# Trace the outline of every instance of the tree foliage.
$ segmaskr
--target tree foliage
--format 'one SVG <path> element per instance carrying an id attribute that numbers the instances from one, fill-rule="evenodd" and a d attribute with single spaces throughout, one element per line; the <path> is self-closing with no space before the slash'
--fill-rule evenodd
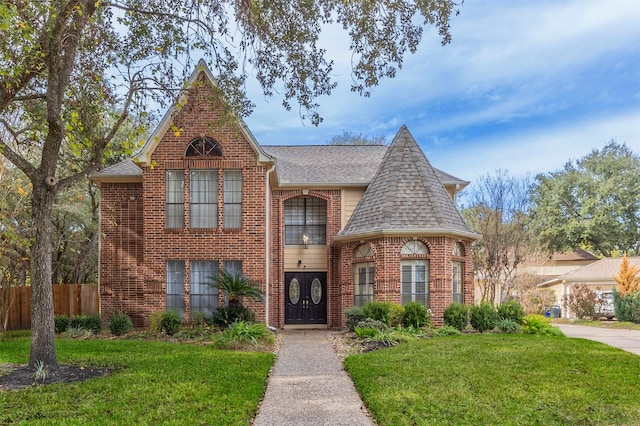
<path id="1" fill-rule="evenodd" d="M 318 43 L 320 31 L 335 22 L 349 34 L 353 56 L 353 90 L 365 96 L 383 77 L 394 77 L 406 53 L 416 51 L 425 24 L 438 28 L 444 44 L 450 42 L 449 21 L 457 6 L 452 0 L 434 2 L 412 1 L 337 1 L 323 2 L 295 1 L 211 0 L 59 0 L 53 1 L 11 0 L 0 4 L 0 95 L 0 152 L 27 177 L 32 186 L 31 199 L 32 231 L 31 239 L 32 337 L 30 365 L 40 362 L 52 369 L 57 367 L 54 339 L 52 293 L 51 289 L 54 205 L 59 194 L 101 167 L 106 148 L 124 128 L 130 117 L 146 118 L 148 101 L 156 99 L 160 106 L 179 97 L 186 72 L 193 68 L 194 58 L 202 57 L 216 74 L 218 86 L 235 112 L 247 115 L 252 106 L 243 93 L 246 75 L 253 74 L 262 86 L 266 95 L 281 94 L 284 108 L 291 108 L 291 101 L 299 104 L 302 115 L 316 125 L 320 122 L 317 98 L 331 93 L 336 84 L 331 80 L 332 62 Z M 128 133 L 133 147 L 138 134 Z M 72 159 L 68 167 L 60 166 L 65 159 Z"/>
<path id="2" fill-rule="evenodd" d="M 639 253 L 640 247 L 640 157 L 625 145 L 611 140 L 603 149 L 593 151 L 582 159 L 567 162 L 563 170 L 545 174 L 538 175 L 532 191 L 531 225 L 541 244 L 551 252 L 582 246 L 598 254 L 609 257 L 616 251 Z"/>
<path id="3" fill-rule="evenodd" d="M 636 292 L 640 292 L 640 270 L 635 266 L 630 266 L 626 253 L 625 253 L 621 262 L 618 275 L 614 277 L 615 282 L 617 283 L 616 290 L 620 296 L 624 296 L 632 294 Z"/>
<path id="4" fill-rule="evenodd" d="M 472 230 L 482 235 L 481 239 L 475 242 L 472 248 L 474 270 L 481 296 L 481 301 L 499 305 L 511 295 L 514 289 L 517 269 L 527 253 L 530 239 L 526 227 L 526 217 L 528 205 L 528 178 L 510 177 L 507 171 L 497 170 L 494 175 L 487 175 L 480 177 L 471 194 L 469 206 L 461 210 L 463 217 Z"/>
<path id="5" fill-rule="evenodd" d="M 340 135 L 333 136 L 328 143 L 330 145 L 386 145 L 386 137 L 382 135 L 374 136 L 365 135 L 361 133 L 355 133 L 347 131 L 342 131 L 344 132 Z"/>

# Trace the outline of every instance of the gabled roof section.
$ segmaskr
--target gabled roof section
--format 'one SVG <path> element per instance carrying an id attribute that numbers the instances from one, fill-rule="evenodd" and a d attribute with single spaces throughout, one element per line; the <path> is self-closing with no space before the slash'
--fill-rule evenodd
<path id="1" fill-rule="evenodd" d="M 422 235 L 452 235 L 475 239 L 481 237 L 470 230 L 464 222 L 453 201 L 446 191 L 433 168 L 409 131 L 406 126 L 402 126 L 384 156 L 376 173 L 345 227 L 334 240 L 341 241 L 359 238 L 366 238 L 378 235 L 399 235 L 403 234 Z"/>
<path id="2" fill-rule="evenodd" d="M 149 166 L 151 163 L 151 155 L 164 135 L 170 128 L 173 114 L 178 110 L 174 104 L 165 114 L 160 122 L 154 131 L 145 143 L 139 153 L 134 156 L 134 161 L 142 166 Z M 265 153 L 241 118 L 237 116 L 237 121 L 239 128 L 250 144 L 257 155 L 258 162 L 271 162 L 272 158 Z M 185 85 L 188 90 L 197 80 L 199 76 L 202 72 L 213 87 L 217 86 L 213 75 L 205 62 L 201 59 L 187 80 Z M 186 92 L 177 103 L 182 104 L 185 100 Z"/>
<path id="3" fill-rule="evenodd" d="M 618 275 L 621 263 L 623 258 L 604 258 L 592 263 L 571 271 L 539 284 L 538 287 L 545 287 L 564 282 L 570 283 L 574 282 L 587 283 L 591 282 L 604 283 L 615 283 L 614 278 Z M 629 266 L 635 266 L 640 268 L 640 257 L 628 257 Z"/>
<path id="4" fill-rule="evenodd" d="M 573 250 L 565 252 L 554 252 L 550 257 L 550 261 L 584 261 L 591 260 L 595 261 L 599 259 L 599 258 L 592 254 L 578 247 Z"/>
<path id="5" fill-rule="evenodd" d="M 302 145 L 300 146 L 264 146 L 263 149 L 270 155 L 276 158 L 276 174 L 279 186 L 320 186 L 324 187 L 333 186 L 366 186 L 372 179 L 387 149 L 385 145 Z"/>
<path id="6" fill-rule="evenodd" d="M 278 145 L 266 145 L 261 148 L 269 155 L 276 158 L 277 163 L 276 174 L 279 186 L 284 187 L 290 186 L 295 187 L 303 186 L 310 187 L 329 187 L 368 186 L 379 167 L 388 149 L 387 145 L 290 145 L 286 146 Z M 434 168 L 437 177 L 443 184 L 452 185 L 459 185 L 460 189 L 466 186 L 468 182 Z"/>
<path id="7" fill-rule="evenodd" d="M 108 167 L 88 177 L 90 180 L 96 183 L 107 182 L 141 182 L 143 173 L 141 168 L 131 159 L 127 159 L 116 164 Z"/>

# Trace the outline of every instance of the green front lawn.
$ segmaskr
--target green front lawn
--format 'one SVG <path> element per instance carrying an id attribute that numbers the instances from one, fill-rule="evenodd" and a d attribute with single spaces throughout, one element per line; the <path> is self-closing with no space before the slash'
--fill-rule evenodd
<path id="1" fill-rule="evenodd" d="M 17 423 L 30 424 L 115 424 L 192 424 L 247 425 L 254 416 L 265 389 L 268 374 L 275 357 L 270 353 L 225 351 L 203 346 L 148 340 L 114 340 L 100 339 L 78 340 L 57 337 L 56 344 L 59 363 L 99 366 L 112 366 L 117 369 L 110 376 L 76 383 L 39 386 L 17 391 L 0 392 L 0 424 Z M 0 336 L 0 363 L 27 363 L 29 349 L 29 336 L 15 337 L 8 333 Z"/>
<path id="2" fill-rule="evenodd" d="M 640 421 L 640 357 L 593 341 L 529 335 L 475 334 L 470 335 L 430 338 L 374 352 L 349 356 L 345 361 L 345 365 L 364 401 L 379 425 L 638 425 Z"/>

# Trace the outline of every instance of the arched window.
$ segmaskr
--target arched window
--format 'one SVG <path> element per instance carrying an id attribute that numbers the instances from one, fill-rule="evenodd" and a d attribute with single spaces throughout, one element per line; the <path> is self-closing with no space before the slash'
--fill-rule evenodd
<path id="1" fill-rule="evenodd" d="M 373 261 L 374 253 L 370 244 L 365 243 L 360 245 L 354 250 L 353 257 L 353 280 L 354 306 L 363 306 L 366 302 L 374 300 L 374 274 L 375 270 Z"/>
<path id="2" fill-rule="evenodd" d="M 401 255 L 404 259 L 401 260 L 401 303 L 405 304 L 411 301 L 416 301 L 428 307 L 429 307 L 429 260 L 427 257 L 429 254 L 428 246 L 423 242 L 416 240 L 410 240 L 401 248 Z"/>
<path id="3" fill-rule="evenodd" d="M 411 240 L 404 245 L 401 250 L 401 255 L 429 255 L 429 250 L 426 244 L 421 241 L 415 240 Z"/>
<path id="4" fill-rule="evenodd" d="M 452 261 L 452 300 L 457 303 L 464 304 L 464 263 L 463 259 L 456 259 L 464 256 L 465 250 L 463 244 L 458 242 L 453 245 L 452 251 L 452 255 L 454 258 Z"/>
<path id="5" fill-rule="evenodd" d="M 214 139 L 205 136 L 201 136 L 193 140 L 188 146 L 185 152 L 185 157 L 199 157 L 222 156 L 222 151 L 221 147 Z"/>

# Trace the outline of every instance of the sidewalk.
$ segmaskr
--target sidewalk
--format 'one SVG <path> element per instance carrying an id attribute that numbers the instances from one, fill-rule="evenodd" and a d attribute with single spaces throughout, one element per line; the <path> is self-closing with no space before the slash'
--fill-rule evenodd
<path id="1" fill-rule="evenodd" d="M 568 337 L 583 338 L 598 341 L 627 351 L 635 354 L 640 355 L 640 331 L 635 330 L 604 328 L 565 324 L 553 324 L 561 329 L 564 334 Z"/>
<path id="2" fill-rule="evenodd" d="M 280 426 L 291 425 L 353 425 L 372 426 L 373 422 L 369 418 L 365 407 L 355 389 L 350 377 L 346 374 L 327 337 L 329 330 L 285 330 L 278 332 L 285 338 L 270 376 L 265 396 L 253 425 L 257 426 L 274 425 Z"/>

